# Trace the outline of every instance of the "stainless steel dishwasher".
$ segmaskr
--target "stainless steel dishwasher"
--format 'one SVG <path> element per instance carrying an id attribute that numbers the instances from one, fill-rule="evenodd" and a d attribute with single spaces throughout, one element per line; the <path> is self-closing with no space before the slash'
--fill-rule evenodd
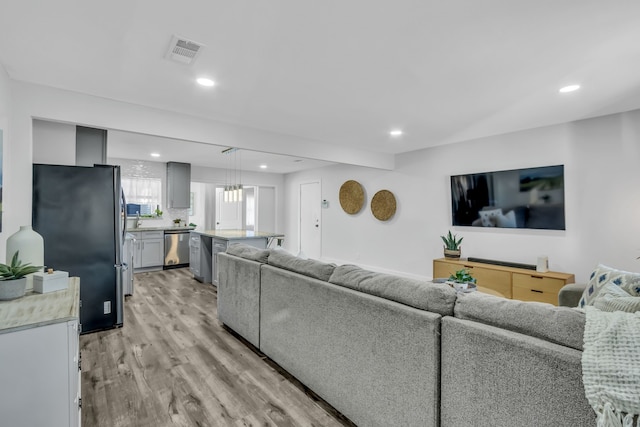
<path id="1" fill-rule="evenodd" d="M 164 235 L 164 269 L 180 267 L 184 267 L 189 265 L 189 242 L 190 234 L 189 230 L 165 230 Z"/>

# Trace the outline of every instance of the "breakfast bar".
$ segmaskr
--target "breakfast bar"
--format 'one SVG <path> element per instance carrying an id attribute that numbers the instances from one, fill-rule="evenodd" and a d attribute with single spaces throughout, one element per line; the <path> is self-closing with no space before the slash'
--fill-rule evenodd
<path id="1" fill-rule="evenodd" d="M 217 284 L 218 280 L 217 263 L 217 253 L 225 252 L 230 244 L 241 243 L 263 249 L 270 247 L 275 243 L 279 246 L 284 239 L 284 234 L 280 233 L 256 231 L 243 229 L 230 229 L 228 230 L 219 230 L 191 231 L 190 246 L 190 268 L 195 278 L 201 282 Z"/>

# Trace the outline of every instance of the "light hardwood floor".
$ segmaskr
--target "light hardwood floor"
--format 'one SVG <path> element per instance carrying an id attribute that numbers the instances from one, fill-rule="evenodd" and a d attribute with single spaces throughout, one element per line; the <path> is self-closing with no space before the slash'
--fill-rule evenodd
<path id="1" fill-rule="evenodd" d="M 215 286 L 194 281 L 186 268 L 135 274 L 135 295 L 125 298 L 125 327 L 81 336 L 82 366 L 82 424 L 86 427 L 239 426 L 349 426 L 353 424 L 307 390 L 302 385 L 259 352 L 220 324 L 217 318 L 217 298 Z"/>

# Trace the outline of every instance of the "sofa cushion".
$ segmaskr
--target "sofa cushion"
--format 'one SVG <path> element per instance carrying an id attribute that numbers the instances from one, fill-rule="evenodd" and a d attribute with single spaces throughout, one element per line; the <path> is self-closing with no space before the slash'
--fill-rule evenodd
<path id="1" fill-rule="evenodd" d="M 337 266 L 328 282 L 346 287 L 413 307 L 444 315 L 452 315 L 457 292 L 447 285 L 431 283 L 408 278 L 368 271 L 353 265 Z"/>
<path id="2" fill-rule="evenodd" d="M 270 251 L 267 249 L 259 249 L 255 247 L 248 245 L 240 243 L 233 243 L 228 246 L 226 253 L 243 258 L 255 261 L 262 263 L 266 263 L 269 256 Z"/>
<path id="3" fill-rule="evenodd" d="M 321 280 L 328 281 L 335 268 L 335 264 L 330 264 L 311 259 L 302 259 L 283 251 L 271 251 L 268 258 L 268 264 L 291 271 Z"/>
<path id="4" fill-rule="evenodd" d="M 582 351 L 585 316 L 581 310 L 567 307 L 557 307 L 547 303 L 527 302 L 496 297 L 478 292 L 464 294 L 458 294 L 454 309 L 455 317 L 463 319 L 475 321 L 543 339 L 558 344 L 573 348 Z"/>
<path id="5" fill-rule="evenodd" d="M 632 296 L 640 296 L 640 273 L 634 273 L 615 269 L 599 264 L 593 272 L 580 300 L 579 307 L 583 307 L 587 305 L 593 305 L 599 294 L 605 287 L 608 283 L 612 283 L 624 290 Z"/>

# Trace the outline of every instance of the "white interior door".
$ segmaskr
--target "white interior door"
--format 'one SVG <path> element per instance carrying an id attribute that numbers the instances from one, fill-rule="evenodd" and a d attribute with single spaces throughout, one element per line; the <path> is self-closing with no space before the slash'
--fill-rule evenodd
<path id="1" fill-rule="evenodd" d="M 321 199 L 320 182 L 305 183 L 300 185 L 300 251 L 309 258 L 320 259 L 321 255 Z"/>
<path id="2" fill-rule="evenodd" d="M 216 220 L 215 229 L 221 230 L 226 229 L 239 229 L 243 228 L 242 209 L 242 202 L 224 202 L 223 188 L 218 187 L 216 190 Z"/>

